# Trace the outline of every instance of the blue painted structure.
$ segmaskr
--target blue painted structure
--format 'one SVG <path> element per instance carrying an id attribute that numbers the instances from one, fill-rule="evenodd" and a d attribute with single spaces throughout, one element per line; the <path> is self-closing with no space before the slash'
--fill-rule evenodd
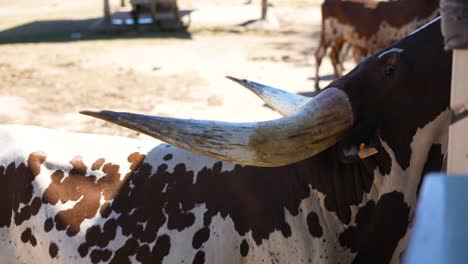
<path id="1" fill-rule="evenodd" d="M 430 174 L 426 176 L 421 189 L 416 215 L 415 224 L 409 246 L 404 257 L 403 263 L 410 264 L 443 264 L 448 263 L 453 264 L 464 263 L 468 263 L 468 177 L 447 176 L 446 174 Z"/>

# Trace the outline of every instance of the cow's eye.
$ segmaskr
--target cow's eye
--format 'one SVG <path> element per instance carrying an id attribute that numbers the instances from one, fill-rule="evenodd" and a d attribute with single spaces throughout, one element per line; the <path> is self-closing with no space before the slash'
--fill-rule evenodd
<path id="1" fill-rule="evenodd" d="M 393 75 L 394 71 L 395 71 L 395 67 L 392 65 L 390 64 L 385 67 L 385 71 L 384 72 L 386 76 L 390 76 Z"/>

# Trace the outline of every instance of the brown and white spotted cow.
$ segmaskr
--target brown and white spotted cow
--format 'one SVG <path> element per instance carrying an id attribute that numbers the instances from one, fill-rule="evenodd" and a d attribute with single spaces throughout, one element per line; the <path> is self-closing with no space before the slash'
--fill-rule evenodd
<path id="1" fill-rule="evenodd" d="M 374 53 L 397 41 L 433 19 L 437 16 L 439 7 L 439 0 L 404 0 L 384 2 L 379 2 L 375 0 L 353 0 L 349 1 L 335 0 L 325 0 L 321 7 L 322 15 L 322 27 L 320 41 L 315 53 L 316 63 L 316 69 L 315 88 L 319 90 L 319 84 L 320 78 L 319 71 L 322 60 L 326 54 L 329 47 L 331 47 L 330 56 L 336 78 L 340 78 L 344 69 L 342 65 L 347 52 L 343 52 L 343 46 L 347 45 L 352 47 L 354 60 L 358 63 L 366 56 Z"/>
<path id="2" fill-rule="evenodd" d="M 28 126 L 0 125 L 0 254 L 2 263 L 285 263 L 397 263 L 407 243 L 409 221 L 413 214 L 422 175 L 428 170 L 440 170 L 447 143 L 451 65 L 451 52 L 444 52 L 439 19 L 366 60 L 344 77 L 335 81 L 314 98 L 306 98 L 245 81 L 235 80 L 249 87 L 285 117 L 277 120 L 254 123 L 231 123 L 175 119 L 105 111 L 88 111 L 84 113 L 141 131 L 189 151 L 157 142 L 98 135 L 68 133 Z M 368 146 L 360 151 L 361 142 Z"/>

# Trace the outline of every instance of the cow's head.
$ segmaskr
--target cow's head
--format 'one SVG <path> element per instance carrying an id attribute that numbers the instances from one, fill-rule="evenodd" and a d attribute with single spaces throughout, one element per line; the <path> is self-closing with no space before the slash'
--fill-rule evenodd
<path id="1" fill-rule="evenodd" d="M 440 33 L 440 18 L 437 18 L 416 32 L 391 46 L 378 52 L 361 63 L 347 75 L 331 83 L 330 87 L 336 87 L 345 91 L 351 102 L 355 122 L 353 127 L 342 142 L 344 157 L 346 161 L 355 160 L 360 144 L 364 143 L 368 146 L 379 145 L 378 134 L 395 149 L 398 154 L 396 158 L 403 168 L 408 166 L 410 151 L 409 146 L 417 129 L 425 126 L 429 121 L 433 120 L 448 107 L 450 94 L 451 52 L 444 52 L 442 35 Z"/>
<path id="2" fill-rule="evenodd" d="M 360 64 L 347 75 L 331 83 L 330 87 L 336 87 L 345 91 L 351 102 L 355 122 L 353 127 L 341 143 L 343 147 L 346 159 L 353 157 L 362 143 L 368 146 L 379 145 L 378 135 L 391 145 L 397 154 L 397 161 L 404 169 L 409 165 L 410 153 L 410 143 L 418 128 L 422 128 L 448 108 L 450 92 L 451 64 L 451 53 L 444 51 L 442 35 L 440 33 L 440 18 L 437 18 L 418 31 L 368 58 Z"/>
<path id="3" fill-rule="evenodd" d="M 404 168 L 411 151 L 407 149 L 416 130 L 435 118 L 448 106 L 451 55 L 443 50 L 443 44 L 439 20 L 434 20 L 424 28 L 365 60 L 347 75 L 333 82 L 316 97 L 309 99 L 272 89 L 266 89 L 237 80 L 254 91 L 268 103 L 285 116 L 280 119 L 265 122 L 251 123 L 232 123 L 177 119 L 108 111 L 83 111 L 82 113 L 109 121 L 144 133 L 190 151 L 223 160 L 241 164 L 261 166 L 278 166 L 293 163 L 314 155 L 334 145 L 338 142 L 343 150 L 343 160 L 348 161 L 354 160 L 361 144 L 371 145 L 379 145 L 378 136 L 382 137 L 402 154 L 396 158 Z"/>

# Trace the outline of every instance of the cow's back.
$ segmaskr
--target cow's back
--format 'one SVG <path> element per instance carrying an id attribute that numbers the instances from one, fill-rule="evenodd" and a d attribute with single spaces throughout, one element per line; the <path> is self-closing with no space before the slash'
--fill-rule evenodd
<path id="1" fill-rule="evenodd" d="M 94 224 L 102 224 L 100 214 L 96 211 L 101 207 L 102 201 L 99 196 L 93 196 L 91 192 L 98 191 L 97 181 L 111 172 L 122 180 L 132 167 L 142 162 L 146 154 L 154 147 L 154 143 L 114 137 L 73 133 L 65 133 L 34 127 L 11 125 L 1 125 L 0 130 L 0 143 L 2 147 L 0 151 L 0 253 L 3 263 L 48 263 L 56 261 L 62 263 L 82 260 L 77 249 L 85 238 L 85 227 Z M 114 176 L 113 180 L 115 184 L 120 180 Z M 108 173 L 102 171 L 106 166 Z M 59 188 L 51 188 L 52 184 Z"/>
<path id="2" fill-rule="evenodd" d="M 291 167 L 263 168 L 234 165 L 197 155 L 154 141 L 143 141 L 109 136 L 59 132 L 35 127 L 1 125 L 0 130 L 0 245 L 1 263 L 125 263 L 132 262 L 155 263 L 250 263 L 300 261 L 318 263 L 327 259 L 332 262 L 353 257 L 349 250 L 337 246 L 336 229 L 321 228 L 322 217 L 332 220 L 327 226 L 335 225 L 334 212 L 321 211 L 320 204 L 305 182 L 289 175 L 297 170 Z M 309 176 L 308 167 L 301 169 Z"/>

